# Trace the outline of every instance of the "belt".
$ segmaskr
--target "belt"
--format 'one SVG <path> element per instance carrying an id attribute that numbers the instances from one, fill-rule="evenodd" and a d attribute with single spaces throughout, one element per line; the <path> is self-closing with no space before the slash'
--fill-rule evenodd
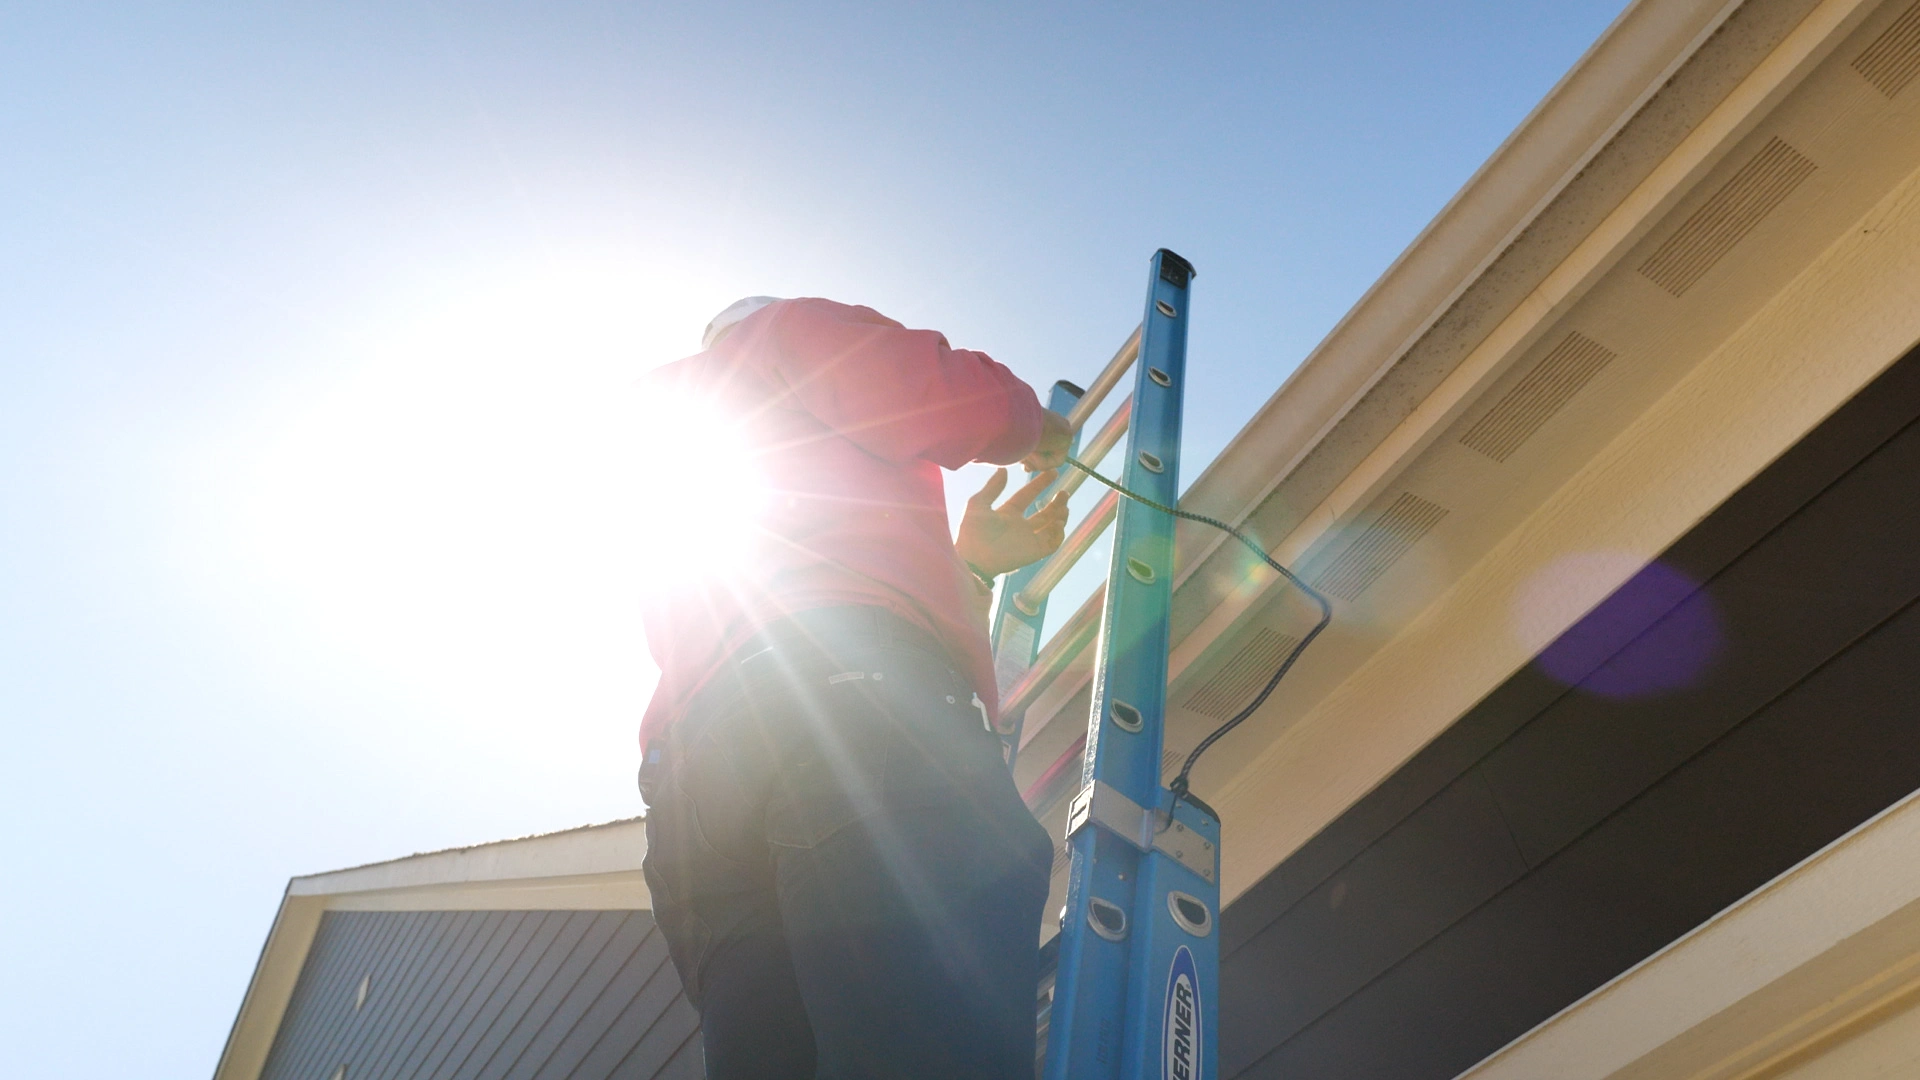
<path id="1" fill-rule="evenodd" d="M 964 682 L 946 649 L 932 633 L 882 608 L 862 605 L 811 609 L 787 616 L 761 627 L 731 653 L 716 676 L 694 694 L 682 713 L 698 708 L 696 703 L 716 690 L 739 666 L 755 657 L 776 650 L 832 658 L 836 645 L 849 646 L 896 644 L 919 649 L 940 660 Z M 647 768 L 660 762 L 666 741 L 657 736 L 645 746 L 642 783 L 645 787 Z M 986 708 L 975 693 L 972 701 L 988 731 L 994 730 L 988 722 Z M 677 721 L 659 734 L 671 735 Z"/>
<path id="2" fill-rule="evenodd" d="M 939 658 L 950 667 L 955 667 L 945 648 L 932 633 L 883 608 L 862 605 L 819 608 L 795 613 L 760 628 L 731 653 L 730 662 L 738 664 L 769 650 L 813 652 L 831 657 L 837 644 L 899 644 L 923 650 Z"/>

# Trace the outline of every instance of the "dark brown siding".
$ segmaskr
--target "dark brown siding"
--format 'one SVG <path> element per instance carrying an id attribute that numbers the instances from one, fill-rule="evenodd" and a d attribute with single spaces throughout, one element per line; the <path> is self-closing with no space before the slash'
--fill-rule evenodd
<path id="1" fill-rule="evenodd" d="M 324 917 L 263 1072 L 263 1080 L 332 1080 L 344 1065 L 346 1080 L 496 1080 L 694 1078 L 702 1074 L 697 1015 L 686 1001 L 649 913 L 633 911 L 506 911 L 466 912 L 330 913 Z M 357 1004 L 363 981 L 367 989 L 364 1004 Z"/>
<path id="2" fill-rule="evenodd" d="M 1437 1080 L 1455 1075 L 1920 786 L 1920 405 L 1920 362 L 1912 353 L 1742 490 L 1511 680 L 1231 906 L 1223 916 L 1222 1075 L 1300 1080 L 1353 1076 Z M 1621 694 L 1622 672 L 1656 671 L 1706 638 L 1719 642 L 1697 676 L 1656 693 Z"/>

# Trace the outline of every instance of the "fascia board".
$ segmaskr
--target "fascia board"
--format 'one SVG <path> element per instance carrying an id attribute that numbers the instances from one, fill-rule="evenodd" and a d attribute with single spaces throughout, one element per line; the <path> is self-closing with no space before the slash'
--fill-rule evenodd
<path id="1" fill-rule="evenodd" d="M 568 831 L 418 855 L 365 866 L 294 878 L 287 889 L 290 896 L 332 896 L 369 892 L 482 883 L 518 882 L 638 871 L 645 852 L 644 823 L 639 818 Z"/>
<path id="2" fill-rule="evenodd" d="M 326 907 L 324 898 L 286 896 L 277 912 L 214 1073 L 214 1080 L 254 1080 L 260 1075 Z"/>
<path id="3" fill-rule="evenodd" d="M 634 869 L 626 871 L 513 880 L 477 881 L 334 894 L 325 898 L 326 911 L 471 911 L 651 910 L 650 894 L 642 871 Z"/>

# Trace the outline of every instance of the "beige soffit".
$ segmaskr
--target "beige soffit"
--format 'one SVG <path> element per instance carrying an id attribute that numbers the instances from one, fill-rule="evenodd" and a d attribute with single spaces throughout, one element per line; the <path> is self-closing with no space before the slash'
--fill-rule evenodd
<path id="1" fill-rule="evenodd" d="M 1776 1074 L 1835 1045 L 1887 1015 L 1888 1007 L 1910 1006 L 1920 983 L 1920 798 L 1920 793 L 1901 801 L 1508 1045 L 1462 1076 L 1464 1080 L 1741 1080 Z"/>
<path id="2" fill-rule="evenodd" d="M 647 910 L 651 904 L 640 866 L 645 853 L 644 823 L 639 818 L 425 854 L 291 879 L 215 1072 L 215 1080 L 254 1080 L 260 1073 L 324 913 L 331 911 L 514 910 Z"/>
<path id="3" fill-rule="evenodd" d="M 1335 524 L 1307 520 L 1473 350 L 1736 89 L 1815 8 L 1818 0 L 1635 0 L 1182 495 L 1183 507 L 1246 525 L 1272 544 L 1310 524 L 1315 538 Z M 1233 543 L 1215 531 L 1182 524 L 1177 535 L 1173 670 L 1175 679 L 1231 628 L 1249 600 L 1238 592 L 1247 575 Z M 1027 741 L 1086 686 L 1092 672 L 1089 649 L 1034 701 L 1025 737 Z M 1098 592 L 1062 626 L 1092 629 L 1102 597 Z"/>

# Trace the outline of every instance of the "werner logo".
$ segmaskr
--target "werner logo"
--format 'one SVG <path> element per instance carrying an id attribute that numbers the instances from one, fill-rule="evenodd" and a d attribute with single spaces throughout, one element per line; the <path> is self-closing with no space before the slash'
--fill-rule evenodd
<path id="1" fill-rule="evenodd" d="M 1193 956 L 1186 946 L 1177 949 L 1170 967 L 1163 1019 L 1163 1080 L 1196 1080 L 1200 1076 L 1201 1010 L 1197 972 Z"/>

